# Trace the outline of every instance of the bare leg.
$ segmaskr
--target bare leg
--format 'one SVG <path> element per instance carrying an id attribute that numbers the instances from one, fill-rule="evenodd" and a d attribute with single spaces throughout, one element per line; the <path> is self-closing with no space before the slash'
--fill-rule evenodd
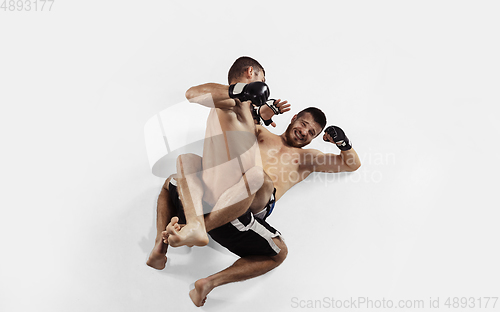
<path id="1" fill-rule="evenodd" d="M 177 162 L 177 187 L 179 195 L 183 205 L 186 219 L 186 225 L 181 229 L 177 223 L 178 219 L 172 219 L 168 225 L 166 231 L 168 235 L 168 243 L 173 247 L 185 245 L 190 246 L 203 246 L 208 244 L 208 236 L 206 234 L 202 200 L 204 192 L 202 182 L 197 173 L 201 171 L 201 157 L 193 154 L 185 154 L 178 157 Z"/>
<path id="2" fill-rule="evenodd" d="M 280 265 L 285 259 L 287 255 L 287 248 L 284 242 L 279 238 L 272 238 L 281 250 L 279 254 L 273 257 L 265 256 L 251 256 L 240 258 L 231 266 L 222 271 L 205 278 L 195 281 L 195 288 L 190 291 L 189 295 L 194 304 L 199 307 L 205 303 L 207 295 L 216 287 L 229 283 L 241 281 L 256 277 L 266 273 Z"/>
<path id="3" fill-rule="evenodd" d="M 211 212 L 203 218 L 203 204 L 204 186 L 199 174 L 202 170 L 202 162 L 200 156 L 193 154 L 185 154 L 178 157 L 177 164 L 177 173 L 178 189 L 186 217 L 186 225 L 181 229 L 178 223 L 178 218 L 174 218 L 167 226 L 164 237 L 168 236 L 169 246 L 176 247 L 184 245 L 191 246 L 204 246 L 209 242 L 206 232 L 230 222 L 243 214 L 250 208 L 254 212 L 258 212 L 265 206 L 271 195 L 274 187 L 271 179 L 260 167 L 256 166 L 246 171 L 238 183 L 228 189 L 220 196 Z"/>
<path id="4" fill-rule="evenodd" d="M 235 185 L 222 194 L 211 213 L 205 216 L 205 221 L 207 232 L 228 223 L 242 215 L 250 208 L 252 211 L 256 210 L 260 210 L 266 205 L 270 198 L 274 188 L 273 183 L 269 176 L 259 167 L 253 167 L 245 173 L 243 178 Z M 247 189 L 259 190 L 250 196 L 247 195 Z"/>
<path id="5" fill-rule="evenodd" d="M 204 217 L 204 223 L 200 222 L 201 216 L 197 214 L 203 209 L 191 206 L 182 199 L 186 216 L 186 225 L 181 231 L 178 222 L 178 218 L 173 218 L 167 227 L 164 236 L 168 236 L 169 245 L 175 247 L 183 245 L 194 246 L 192 245 L 202 246 L 206 244 L 204 238 L 200 233 L 201 229 L 207 232 L 234 220 L 246 212 L 249 208 L 253 209 L 257 208 L 262 209 L 270 198 L 273 188 L 273 184 L 270 178 L 263 171 L 261 167 L 253 167 L 245 173 L 238 183 L 224 192 L 218 200 L 212 211 Z M 195 194 L 197 198 L 191 197 L 192 202 L 197 202 L 202 205 L 203 188 L 201 180 L 190 174 L 191 180 L 189 187 L 190 194 Z M 248 196 L 247 189 L 258 190 L 257 192 Z M 195 209 L 196 215 L 188 218 L 188 209 L 191 215 Z"/>
<path id="6" fill-rule="evenodd" d="M 171 202 L 168 187 L 168 185 L 172 176 L 166 180 L 166 181 L 162 188 L 158 198 L 157 205 L 157 233 L 155 241 L 155 245 L 147 261 L 147 265 L 156 269 L 160 270 L 164 269 L 166 264 L 167 260 L 166 254 L 168 245 L 163 242 L 162 232 L 165 231 L 167 224 L 174 214 L 174 209 Z"/>
<path id="7" fill-rule="evenodd" d="M 195 241 L 205 237 L 198 234 L 201 228 L 205 233 L 211 230 L 229 222 L 237 218 L 246 212 L 254 199 L 255 195 L 247 196 L 246 193 L 245 179 L 243 177 L 237 184 L 224 192 L 215 206 L 211 213 L 207 214 L 204 218 L 203 227 L 197 219 L 204 216 L 197 216 L 194 222 L 188 219 L 186 206 L 185 205 L 186 221 L 186 225 L 182 229 L 178 223 L 178 218 L 174 217 L 168 225 L 164 235 L 165 239 L 168 234 L 168 241 L 171 246 L 175 247 L 183 245 L 193 246 L 194 245 L 203 246 Z M 186 229 L 191 231 L 187 233 Z M 239 202 L 232 203 L 237 200 Z"/>

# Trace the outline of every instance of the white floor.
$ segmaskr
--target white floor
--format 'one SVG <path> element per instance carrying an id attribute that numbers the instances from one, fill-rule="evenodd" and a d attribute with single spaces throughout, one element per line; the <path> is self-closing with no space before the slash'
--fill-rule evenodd
<path id="1" fill-rule="evenodd" d="M 228 266 L 237 258 L 211 242 L 209 247 L 170 249 L 167 268 L 160 272 L 145 266 L 155 235 L 155 203 L 163 180 L 150 173 L 143 126 L 156 114 L 184 100 L 184 93 L 190 86 L 208 82 L 226 83 L 228 68 L 237 57 L 248 54 L 262 62 L 273 97 L 290 100 L 293 114 L 307 106 L 318 106 L 326 112 L 329 123 L 343 127 L 364 163 L 356 173 L 331 175 L 315 174 L 283 196 L 269 221 L 283 233 L 290 251 L 287 260 L 273 272 L 249 281 L 224 286 L 212 291 L 203 311 L 285 311 L 310 308 L 328 308 L 332 300 L 372 301 L 373 311 L 382 301 L 412 305 L 414 311 L 425 311 L 438 303 L 441 311 L 466 297 L 466 305 L 486 305 L 486 297 L 500 297 L 498 176 L 500 82 L 499 3 L 492 1 L 423 1 L 415 2 L 383 1 L 282 3 L 220 1 L 146 2 L 98 1 L 67 3 L 55 1 L 50 12 L 0 11 L 0 83 L 2 162 L 0 293 L 0 311 L 152 311 L 197 310 L 187 296 L 193 282 Z M 281 133 L 294 114 L 277 116 L 275 133 Z M 328 152 L 336 149 L 319 139 L 312 147 Z M 370 310 L 369 302 L 359 308 Z"/>

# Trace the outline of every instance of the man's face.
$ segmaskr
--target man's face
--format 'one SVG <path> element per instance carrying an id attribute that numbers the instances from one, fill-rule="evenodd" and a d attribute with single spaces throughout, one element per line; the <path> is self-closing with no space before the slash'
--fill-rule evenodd
<path id="1" fill-rule="evenodd" d="M 321 126 L 315 121 L 310 113 L 306 113 L 299 118 L 294 117 L 291 124 L 287 127 L 286 134 L 286 139 L 288 144 L 294 147 L 298 147 L 299 148 L 305 146 L 311 142 L 315 137 L 321 133 Z"/>

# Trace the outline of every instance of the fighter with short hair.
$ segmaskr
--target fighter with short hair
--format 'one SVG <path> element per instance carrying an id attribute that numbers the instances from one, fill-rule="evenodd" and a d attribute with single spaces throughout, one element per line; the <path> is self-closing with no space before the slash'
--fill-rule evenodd
<path id="1" fill-rule="evenodd" d="M 255 126 L 254 132 L 258 143 L 262 166 L 265 172 L 264 179 L 273 183 L 263 183 L 260 189 L 266 194 L 260 198 L 270 198 L 266 195 L 272 192 L 271 199 L 263 204 L 252 206 L 242 215 L 214 229 L 208 225 L 217 223 L 215 219 L 223 220 L 239 209 L 227 209 L 224 216 L 220 215 L 216 217 L 211 213 L 205 216 L 206 228 L 212 238 L 240 257 L 234 264 L 224 270 L 195 282 L 195 287 L 189 294 L 194 304 L 200 306 L 204 304 L 208 293 L 218 286 L 259 276 L 276 267 L 283 262 L 287 254 L 287 249 L 278 231 L 268 224 L 266 220 L 273 211 L 274 203 L 287 191 L 296 184 L 302 181 L 313 172 L 330 172 L 355 171 L 360 167 L 360 160 L 344 132 L 338 127 L 328 127 L 323 136 L 323 140 L 336 144 L 341 150 L 340 154 L 323 153 L 315 149 L 304 149 L 313 139 L 320 135 L 326 125 L 326 118 L 323 112 L 317 108 L 310 107 L 293 116 L 284 134 L 276 135 L 260 125 Z M 245 85 L 237 85 L 238 81 L 230 81 L 230 86 L 210 83 L 190 88 L 186 94 L 189 101 L 202 102 L 210 95 L 219 110 L 233 110 L 237 105 L 229 90 L 236 90 L 237 94 L 244 92 Z M 273 101 L 257 110 L 249 104 L 243 111 L 240 117 L 235 113 L 229 112 L 228 116 L 245 120 L 250 118 L 269 120 L 275 112 L 270 106 L 276 102 L 281 107 L 285 106 L 279 101 Z M 162 235 L 165 240 L 182 243 L 182 232 L 187 229 L 178 223 L 179 219 L 174 217 Z M 216 198 L 219 194 L 219 202 L 224 195 L 223 188 L 211 194 L 205 191 L 204 198 Z M 182 201 L 178 201 L 176 205 L 182 215 Z M 194 210 L 188 206 L 184 205 L 184 211 Z M 242 172 L 233 168 L 234 172 Z M 158 208 L 160 212 L 160 197 Z M 206 184 L 209 180 L 203 179 Z M 266 81 L 261 77 L 261 82 Z M 203 174 L 205 169 L 203 162 Z"/>

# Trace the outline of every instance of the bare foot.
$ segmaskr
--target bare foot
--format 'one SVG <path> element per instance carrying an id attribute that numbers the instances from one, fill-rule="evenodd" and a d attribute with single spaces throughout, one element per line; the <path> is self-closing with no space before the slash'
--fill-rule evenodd
<path id="1" fill-rule="evenodd" d="M 154 268 L 158 270 L 161 270 L 165 268 L 167 260 L 166 254 L 168 245 L 166 244 L 161 240 L 155 242 L 155 245 L 146 263 L 149 266 Z"/>
<path id="2" fill-rule="evenodd" d="M 204 246 L 208 244 L 208 237 L 206 233 L 206 229 L 197 221 L 189 223 L 182 227 L 178 223 L 178 217 L 173 217 L 170 222 L 167 226 L 166 230 L 166 234 L 168 234 L 168 244 L 173 247 L 177 247 L 181 246 L 186 245 L 190 247 L 195 246 Z"/>
<path id="3" fill-rule="evenodd" d="M 173 231 L 172 229 L 169 229 L 169 226 L 174 228 L 177 232 L 181 230 L 181 228 L 185 226 L 185 224 L 179 224 L 178 221 L 179 220 L 178 217 L 174 217 L 170 220 L 172 221 L 167 225 L 166 230 L 162 232 L 162 239 L 164 243 L 168 245 L 168 241 L 169 233 Z"/>
<path id="4" fill-rule="evenodd" d="M 190 291 L 189 295 L 194 304 L 198 307 L 202 306 L 205 304 L 207 297 L 208 293 L 215 287 L 207 280 L 209 279 L 205 278 L 199 280 L 195 282 L 195 288 Z"/>

